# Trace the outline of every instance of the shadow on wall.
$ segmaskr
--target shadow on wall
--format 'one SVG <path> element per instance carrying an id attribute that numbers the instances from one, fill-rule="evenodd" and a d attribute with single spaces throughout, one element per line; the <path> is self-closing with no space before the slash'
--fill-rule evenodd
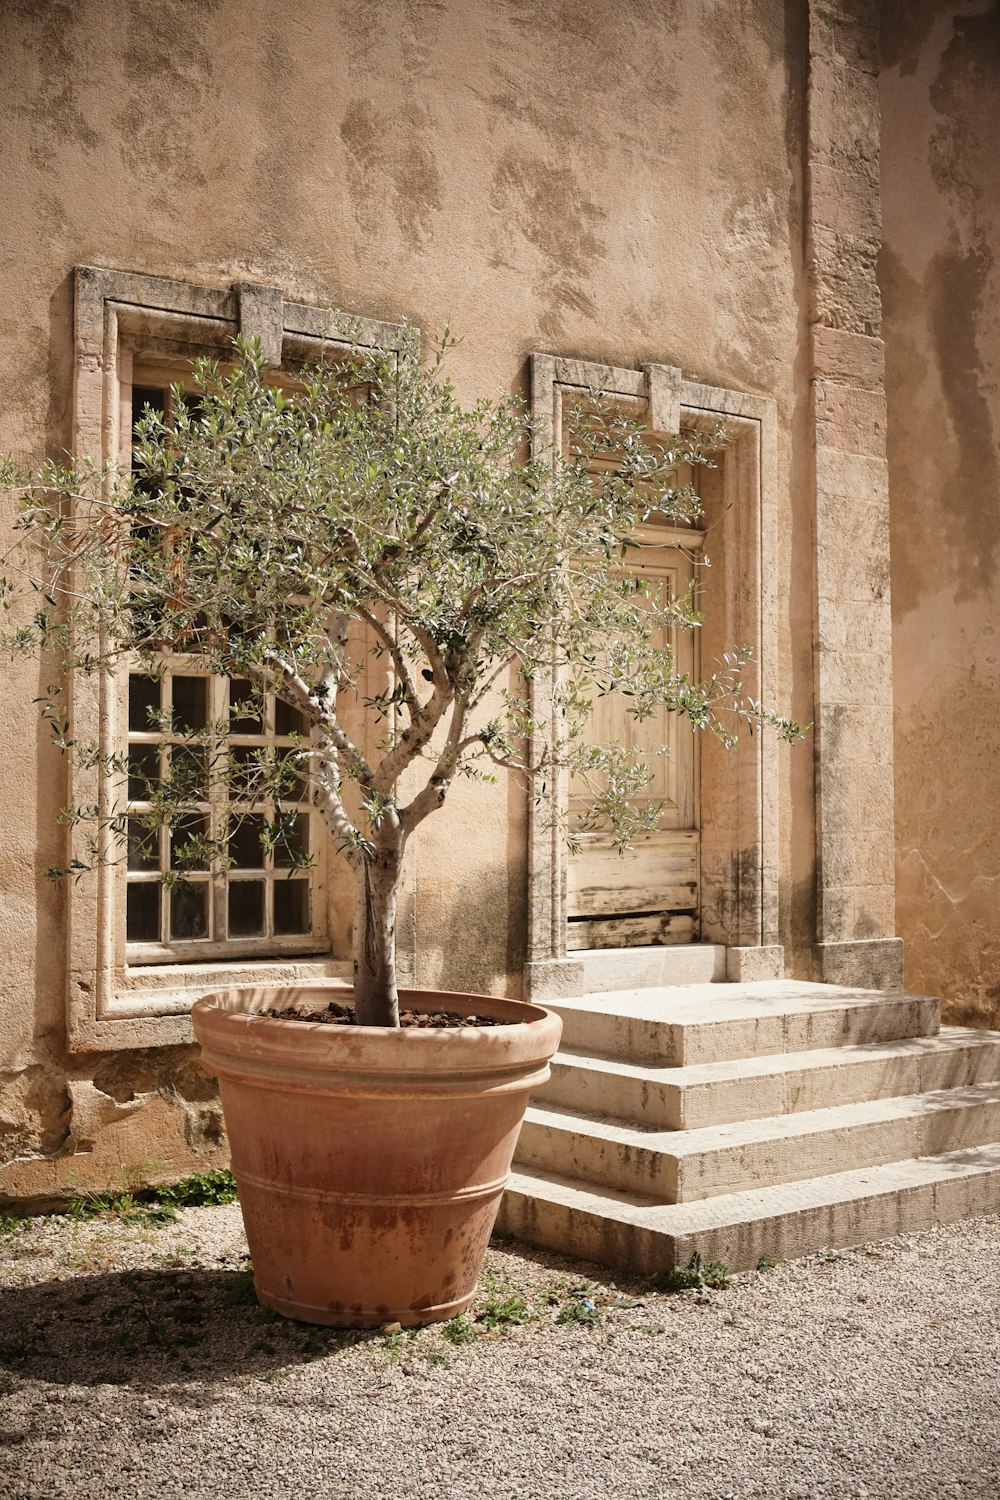
<path id="1" fill-rule="evenodd" d="M 520 998 L 520 974 L 526 951 L 523 904 L 517 876 L 524 871 L 515 864 L 478 867 L 466 881 L 449 881 L 445 875 L 420 881 L 420 912 L 417 925 L 417 962 L 420 981 L 443 989 Z"/>

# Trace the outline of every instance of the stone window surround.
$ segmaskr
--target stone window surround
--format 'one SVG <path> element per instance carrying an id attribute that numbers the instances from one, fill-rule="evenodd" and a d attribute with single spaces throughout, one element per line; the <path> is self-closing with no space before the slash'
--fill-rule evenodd
<path id="1" fill-rule="evenodd" d="M 279 288 L 239 282 L 225 290 L 141 274 L 82 266 L 74 270 L 74 381 L 72 446 L 76 456 L 102 466 L 119 462 L 123 441 L 119 409 L 120 382 L 128 378 L 131 350 L 169 359 L 224 354 L 234 336 L 258 337 L 268 363 L 313 357 L 321 352 L 352 347 L 344 338 L 330 335 L 330 310 L 285 300 Z M 128 970 L 124 963 L 120 880 L 109 865 L 101 865 L 67 885 L 67 1039 L 71 1052 L 161 1046 L 192 1041 L 189 1008 L 198 995 L 226 985 L 306 982 L 350 975 L 350 963 L 327 956 L 314 958 L 279 955 L 271 959 L 163 965 Z M 116 743 L 118 690 L 102 676 L 94 679 L 79 676 L 69 687 L 76 734 L 109 747 Z M 360 318 L 354 321 L 355 346 L 398 348 L 403 330 L 397 325 Z M 71 772 L 70 803 L 99 803 L 104 795 L 97 772 Z"/>
<path id="2" fill-rule="evenodd" d="M 743 674 L 749 692 L 765 701 L 775 696 L 778 642 L 776 570 L 766 563 L 777 555 L 777 417 L 774 399 L 688 381 L 676 367 L 654 364 L 631 370 L 536 353 L 531 360 L 531 399 L 543 446 L 549 447 L 560 427 L 563 392 L 598 391 L 644 404 L 651 430 L 666 433 L 724 418 L 730 437 L 721 469 L 722 498 L 714 522 L 712 553 L 721 583 L 710 604 L 710 655 L 736 644 L 753 646 L 757 676 Z M 734 754 L 702 743 L 702 807 L 726 812 L 702 822 L 702 940 L 726 946 L 727 979 L 777 978 L 783 974 L 783 951 L 778 936 L 778 745 L 775 735 L 748 736 Z M 524 998 L 540 1000 L 583 992 L 583 964 L 566 951 L 566 850 L 557 826 L 567 793 L 564 784 L 555 790 L 556 811 L 529 806 L 528 951 L 524 975 Z M 534 709 L 540 716 L 549 711 L 554 680 L 533 684 Z"/>

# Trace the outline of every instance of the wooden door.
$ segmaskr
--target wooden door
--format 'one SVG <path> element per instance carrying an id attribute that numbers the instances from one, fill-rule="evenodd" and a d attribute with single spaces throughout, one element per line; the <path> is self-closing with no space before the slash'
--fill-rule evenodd
<path id="1" fill-rule="evenodd" d="M 641 799 L 659 807 L 656 831 L 640 836 L 631 850 L 621 856 L 606 833 L 579 833 L 580 849 L 568 858 L 567 908 L 569 950 L 682 943 L 698 938 L 699 894 L 699 841 L 697 807 L 697 744 L 689 723 L 663 710 L 638 724 L 627 712 L 619 694 L 595 698 L 589 734 L 594 743 L 620 742 L 647 750 L 654 776 Z M 673 596 L 685 593 L 692 579 L 694 550 L 702 539 L 695 532 L 648 527 L 638 534 L 624 561 L 629 571 L 648 580 L 651 591 L 665 590 Z M 670 631 L 676 671 L 696 676 L 696 631 Z M 584 789 L 570 782 L 570 821 L 583 815 Z"/>

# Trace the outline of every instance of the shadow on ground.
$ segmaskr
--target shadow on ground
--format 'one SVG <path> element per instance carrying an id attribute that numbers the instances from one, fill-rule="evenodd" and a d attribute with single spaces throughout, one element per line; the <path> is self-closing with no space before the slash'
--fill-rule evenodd
<path id="1" fill-rule="evenodd" d="M 134 1270 L 79 1277 L 7 1290 L 0 1295 L 0 1369 L 21 1377 L 69 1385 L 128 1384 L 146 1387 L 262 1373 L 342 1351 L 364 1341 L 383 1337 L 377 1332 L 333 1330 L 295 1322 L 273 1313 L 256 1302 L 251 1271 L 194 1269 Z"/>
<path id="2" fill-rule="evenodd" d="M 293 1321 L 257 1303 L 250 1269 L 235 1269 L 229 1260 L 218 1267 L 193 1264 L 78 1274 L 0 1291 L 0 1394 L 7 1376 L 68 1386 L 127 1385 L 148 1389 L 250 1376 L 261 1377 L 313 1359 L 334 1357 L 362 1343 L 387 1344 L 387 1352 L 397 1356 L 399 1335 L 375 1330 L 341 1330 Z M 501 1238 L 494 1238 L 470 1320 L 491 1296 L 503 1300 L 528 1269 L 539 1305 L 563 1303 L 590 1290 L 605 1299 L 633 1296 L 649 1288 L 635 1278 Z"/>

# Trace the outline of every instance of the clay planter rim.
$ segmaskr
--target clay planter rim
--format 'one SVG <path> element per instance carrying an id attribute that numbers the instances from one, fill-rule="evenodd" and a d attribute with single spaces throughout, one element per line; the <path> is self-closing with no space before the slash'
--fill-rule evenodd
<path id="1" fill-rule="evenodd" d="M 281 1075 L 288 1084 L 336 1089 L 338 1078 L 349 1079 L 352 1090 L 366 1074 L 371 1087 L 387 1092 L 419 1077 L 449 1079 L 457 1088 L 464 1080 L 479 1093 L 487 1076 L 496 1088 L 504 1088 L 508 1071 L 524 1088 L 525 1068 L 535 1064 L 541 1076 L 531 1080 L 530 1088 L 544 1082 L 550 1058 L 557 1048 L 563 1023 L 555 1013 L 533 1004 L 464 992 L 403 989 L 399 991 L 400 1009 L 484 1013 L 507 1023 L 500 1026 L 445 1029 L 348 1026 L 264 1016 L 261 1012 L 274 1004 L 282 1008 L 297 1002 L 313 1007 L 350 1000 L 351 986 L 317 983 L 228 988 L 201 997 L 191 1009 L 195 1034 L 202 1047 L 202 1066 L 214 1076 L 246 1077 L 262 1069 L 276 1081 Z"/>

